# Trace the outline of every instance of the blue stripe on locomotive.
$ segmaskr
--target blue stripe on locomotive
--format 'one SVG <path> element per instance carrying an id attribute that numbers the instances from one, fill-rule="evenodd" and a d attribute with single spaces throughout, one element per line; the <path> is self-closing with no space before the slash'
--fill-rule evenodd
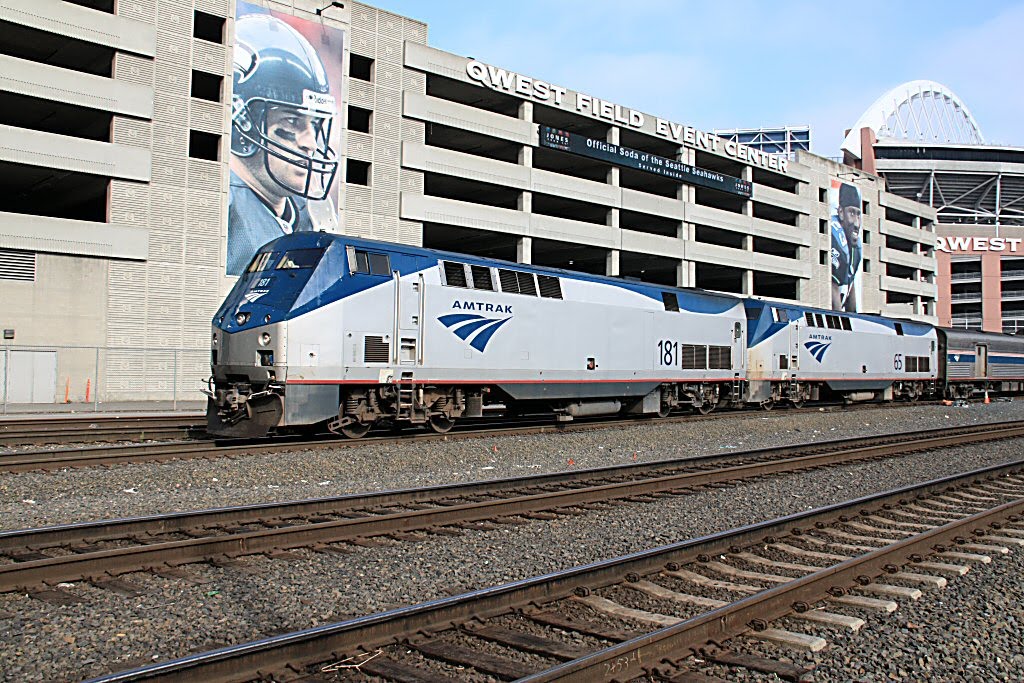
<path id="1" fill-rule="evenodd" d="M 607 284 L 662 302 L 662 292 L 676 293 L 680 310 L 696 313 L 719 314 L 730 310 L 740 303 L 740 298 L 694 290 L 666 287 L 552 268 L 548 268 L 421 248 L 318 232 L 301 232 L 281 237 L 265 245 L 259 253 L 276 252 L 283 255 L 286 251 L 317 248 L 326 250 L 314 269 L 274 270 L 242 274 L 214 317 L 213 323 L 229 333 L 291 319 L 325 305 L 390 282 L 392 277 L 364 274 L 349 278 L 346 246 L 389 255 L 391 269 L 405 276 L 436 267 L 438 260 L 449 260 L 487 267 L 505 268 L 580 281 Z M 233 315 L 243 307 L 251 314 L 249 320 L 239 326 Z M 266 293 L 253 300 L 246 299 L 263 290 L 258 284 L 266 279 Z"/>

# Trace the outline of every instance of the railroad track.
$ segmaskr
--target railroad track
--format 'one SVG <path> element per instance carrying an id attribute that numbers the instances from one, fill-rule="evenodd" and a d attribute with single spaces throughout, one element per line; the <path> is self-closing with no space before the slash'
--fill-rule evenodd
<path id="1" fill-rule="evenodd" d="M 1024 541 L 1024 460 L 858 499 L 501 586 L 194 655 L 96 679 L 89 683 L 156 681 L 336 680 L 334 675 L 374 676 L 393 681 L 518 679 L 531 682 L 629 680 L 641 676 L 660 681 L 687 681 L 697 653 L 702 660 L 770 671 L 794 680 L 804 673 L 794 664 L 734 652 L 722 646 L 741 636 L 810 649 L 823 647 L 822 638 L 773 626 L 779 618 L 857 631 L 864 621 L 847 613 L 850 609 L 894 611 L 898 601 L 918 599 L 923 589 L 937 588 Z"/>
<path id="2" fill-rule="evenodd" d="M 742 480 L 938 448 L 1024 436 L 1024 424 L 1012 422 L 843 440 L 831 443 L 813 443 L 719 455 L 480 482 L 219 509 L 0 532 L 0 592 L 35 592 L 61 582 L 84 580 L 102 584 L 123 573 L 261 553 L 273 556 L 301 547 L 328 552 L 345 552 L 354 545 L 373 544 L 375 536 L 408 541 L 423 538 L 415 532 L 443 533 L 446 528 L 492 529 L 501 524 L 585 514 L 590 509 L 691 493 L 697 487 L 722 485 Z"/>
<path id="3" fill-rule="evenodd" d="M 124 444 L 0 453 L 0 472 L 20 472 L 38 470 L 50 470 L 142 462 L 160 462 L 178 459 L 192 459 L 316 449 L 349 448 L 372 444 L 392 444 L 410 440 L 430 441 L 491 436 L 536 434 L 591 429 L 605 429 L 642 424 L 661 424 L 721 419 L 753 415 L 782 417 L 800 412 L 818 413 L 823 410 L 874 410 L 891 407 L 884 404 L 856 404 L 850 407 L 820 406 L 767 413 L 734 411 L 701 415 L 677 415 L 666 418 L 582 419 L 569 423 L 556 424 L 550 416 L 522 418 L 513 423 L 488 421 L 468 422 L 457 425 L 455 430 L 443 435 L 412 428 L 400 434 L 383 433 L 356 440 L 342 439 L 334 435 L 324 435 L 313 438 L 306 436 L 287 436 L 258 440 L 193 440 L 164 443 Z"/>
<path id="4" fill-rule="evenodd" d="M 130 415 L 119 415 L 80 417 L 55 417 L 7 418 L 0 420 L 0 446 L 93 442 L 98 441 L 136 441 L 184 438 L 204 431 L 204 415 L 197 414 L 184 414 L 138 416 Z"/>

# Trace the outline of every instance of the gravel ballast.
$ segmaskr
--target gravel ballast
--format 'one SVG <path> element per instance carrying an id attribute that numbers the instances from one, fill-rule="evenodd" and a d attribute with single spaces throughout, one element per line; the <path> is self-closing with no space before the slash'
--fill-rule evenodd
<path id="1" fill-rule="evenodd" d="M 372 548 L 361 548 L 348 555 L 295 551 L 293 560 L 247 558 L 238 566 L 189 565 L 190 582 L 140 574 L 124 577 L 144 591 L 134 599 L 80 584 L 65 589 L 84 602 L 61 607 L 16 595 L 0 595 L 0 680 L 77 680 L 156 658 L 162 660 L 222 644 L 240 642 L 532 576 L 953 473 L 1021 457 L 1021 442 L 1010 441 L 796 474 L 644 504 L 624 506 L 573 517 Z M 752 413 L 724 420 L 634 426 L 621 429 L 441 442 L 404 446 L 378 446 L 205 461 L 187 461 L 0 476 L 0 518 L 5 529 L 131 515 L 510 476 L 623 463 L 723 451 L 1024 417 L 1024 401 L 962 407 L 920 406 L 883 410 L 764 415 Z M 884 672 L 885 660 L 863 656 L 867 673 Z M 1004 573 L 1003 593 L 1013 595 L 1019 573 Z M 1007 560 L 996 559 L 994 567 L 967 575 L 984 591 L 982 576 Z M 1008 641 L 1002 660 L 1011 663 L 1020 646 Z"/>
<path id="2" fill-rule="evenodd" d="M 0 529 L 15 529 L 81 521 L 275 501 L 283 501 L 371 491 L 500 478 L 718 453 L 798 443 L 961 425 L 1024 419 L 1024 400 L 958 408 L 935 405 L 787 414 L 782 409 L 767 413 L 749 411 L 714 420 L 640 424 L 631 428 L 571 431 L 559 434 L 455 439 L 404 445 L 360 445 L 344 448 L 160 463 L 145 463 L 75 469 L 55 473 L 33 472 L 0 475 Z"/>

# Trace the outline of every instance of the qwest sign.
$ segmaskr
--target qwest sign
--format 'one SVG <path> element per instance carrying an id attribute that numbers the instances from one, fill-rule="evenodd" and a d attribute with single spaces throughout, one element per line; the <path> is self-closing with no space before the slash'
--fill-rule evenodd
<path id="1" fill-rule="evenodd" d="M 647 117 L 641 112 L 584 94 L 572 92 L 563 87 L 528 77 L 471 59 L 466 66 L 466 72 L 469 78 L 483 86 L 512 95 L 542 102 L 552 102 L 558 106 L 570 106 L 581 114 L 604 120 L 611 123 L 636 129 L 653 128 L 654 134 L 678 143 L 714 152 L 721 152 L 737 160 L 785 173 L 789 164 L 787 159 L 767 154 L 732 141 L 728 141 L 713 134 L 660 118 L 653 118 L 652 126 L 648 124 Z"/>
<path id="2" fill-rule="evenodd" d="M 1015 253 L 1019 251 L 1024 238 L 982 237 L 941 237 L 936 237 L 936 249 L 945 253 L 962 252 L 1007 252 Z"/>

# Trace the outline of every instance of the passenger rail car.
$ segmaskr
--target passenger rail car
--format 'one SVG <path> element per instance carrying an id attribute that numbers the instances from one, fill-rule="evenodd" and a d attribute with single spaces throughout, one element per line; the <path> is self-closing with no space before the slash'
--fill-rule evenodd
<path id="1" fill-rule="evenodd" d="M 938 370 L 937 336 L 934 328 L 928 324 L 893 320 L 878 316 L 841 312 L 749 299 L 745 302 L 748 321 L 748 401 L 767 408 L 781 401 L 796 405 L 829 396 L 851 401 L 904 399 L 913 400 L 933 392 Z"/>
<path id="2" fill-rule="evenodd" d="M 706 412 L 725 399 L 742 401 L 746 336 L 744 306 L 740 298 L 492 260 L 323 233 L 297 233 L 274 240 L 260 250 L 214 317 L 213 372 L 208 414 L 211 434 L 256 437 L 272 431 L 322 424 L 351 438 L 363 435 L 377 422 L 425 424 L 443 433 L 460 417 L 481 417 L 485 404 L 501 404 L 512 411 L 541 407 L 554 411 L 562 419 L 609 413 L 664 414 L 681 404 Z"/>
<path id="3" fill-rule="evenodd" d="M 939 328 L 938 332 L 940 356 L 942 360 L 940 378 L 944 395 L 949 398 L 965 398 L 987 391 L 995 393 L 1016 393 L 1024 390 L 1024 337 L 965 330 Z"/>

